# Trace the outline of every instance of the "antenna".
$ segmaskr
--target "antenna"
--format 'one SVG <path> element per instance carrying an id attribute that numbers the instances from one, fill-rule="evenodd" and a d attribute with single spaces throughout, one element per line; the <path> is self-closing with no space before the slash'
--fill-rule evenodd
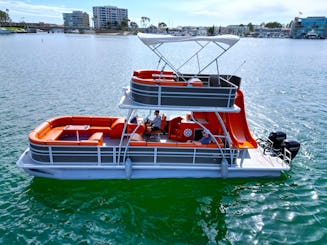
<path id="1" fill-rule="evenodd" d="M 245 60 L 234 70 L 235 71 L 231 73 L 231 74 L 227 79 L 228 80 L 232 77 L 230 76 L 234 76 L 232 74 L 234 74 L 246 63 L 246 60 Z"/>

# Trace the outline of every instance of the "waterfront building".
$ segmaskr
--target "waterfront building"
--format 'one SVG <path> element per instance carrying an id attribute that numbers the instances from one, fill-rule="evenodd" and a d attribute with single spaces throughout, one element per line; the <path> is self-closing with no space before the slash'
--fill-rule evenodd
<path id="1" fill-rule="evenodd" d="M 64 25 L 65 28 L 74 29 L 89 29 L 90 27 L 89 20 L 89 16 L 86 12 L 78 11 L 74 11 L 71 13 L 63 13 Z"/>
<path id="2" fill-rule="evenodd" d="M 177 36 L 207 36 L 207 29 L 206 27 L 188 26 L 179 26 L 181 27 L 173 28 L 168 28 L 168 33 Z"/>
<path id="3" fill-rule="evenodd" d="M 121 24 L 124 19 L 128 19 L 128 10 L 126 9 L 120 8 L 113 6 L 96 6 L 98 7 L 93 7 L 93 14 L 94 28 L 98 30 L 103 29 L 111 29 L 115 28 L 119 25 Z"/>
<path id="4" fill-rule="evenodd" d="M 314 36 L 317 38 L 327 38 L 327 18 L 325 17 L 312 17 L 302 18 L 296 17 L 293 22 L 291 28 L 291 32 L 290 34 L 291 38 L 299 39 L 300 38 L 311 38 Z"/>
<path id="5" fill-rule="evenodd" d="M 249 27 L 246 25 L 244 25 L 240 24 L 242 25 L 229 25 L 225 28 L 224 33 L 229 34 L 237 35 L 240 36 L 244 36 L 249 33 Z"/>

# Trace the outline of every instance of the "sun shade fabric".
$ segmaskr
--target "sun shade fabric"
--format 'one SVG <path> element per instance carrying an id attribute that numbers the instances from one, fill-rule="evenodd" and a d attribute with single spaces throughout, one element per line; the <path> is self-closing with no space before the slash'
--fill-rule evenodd
<path id="1" fill-rule="evenodd" d="M 228 46 L 232 46 L 239 41 L 239 37 L 234 35 L 230 35 L 208 36 L 176 36 L 168 35 L 152 34 L 138 33 L 138 36 L 142 42 L 148 46 L 155 45 L 163 43 L 184 42 L 193 41 L 205 41 L 221 43 L 228 45 Z"/>

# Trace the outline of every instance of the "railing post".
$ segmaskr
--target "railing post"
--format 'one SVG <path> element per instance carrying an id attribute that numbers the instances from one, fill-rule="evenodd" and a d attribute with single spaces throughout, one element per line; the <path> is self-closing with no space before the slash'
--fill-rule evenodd
<path id="1" fill-rule="evenodd" d="M 53 159 L 52 146 L 49 146 L 49 154 L 50 162 L 53 166 L 54 162 L 53 164 Z"/>
<path id="2" fill-rule="evenodd" d="M 242 168 L 243 167 L 243 163 L 246 155 L 245 151 L 247 151 L 243 149 L 242 151 L 241 149 L 241 156 L 240 167 Z"/>
<path id="3" fill-rule="evenodd" d="M 116 160 L 117 156 L 117 153 L 115 145 L 113 148 L 113 163 L 116 164 L 117 162 L 117 158 Z"/>
<path id="4" fill-rule="evenodd" d="M 196 148 L 194 148 L 193 153 L 193 165 L 195 164 L 196 156 L 196 152 L 197 154 Z"/>
<path id="5" fill-rule="evenodd" d="M 157 147 L 154 147 L 154 164 L 157 164 Z"/>
<path id="6" fill-rule="evenodd" d="M 228 100 L 228 105 L 226 106 L 230 107 L 231 105 L 231 100 L 232 88 L 229 87 L 229 91 Z"/>
<path id="7" fill-rule="evenodd" d="M 122 136 L 121 134 L 121 139 L 119 145 L 118 160 L 118 164 L 120 164 L 120 160 L 121 150 L 123 144 L 124 138 L 126 134 L 126 130 L 128 129 L 128 123 L 133 112 L 133 109 L 129 109 L 127 118 L 125 119 L 125 123 L 123 129 Z"/>
<path id="8" fill-rule="evenodd" d="M 98 164 L 100 167 L 101 163 L 101 153 L 100 148 L 101 147 L 97 146 L 97 150 Z"/>
<path id="9" fill-rule="evenodd" d="M 158 106 L 161 106 L 161 100 L 162 93 L 161 89 L 162 91 L 160 84 L 158 87 Z"/>

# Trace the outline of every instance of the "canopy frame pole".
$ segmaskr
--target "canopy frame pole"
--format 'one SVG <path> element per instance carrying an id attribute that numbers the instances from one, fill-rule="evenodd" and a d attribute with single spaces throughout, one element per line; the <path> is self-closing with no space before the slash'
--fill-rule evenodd
<path id="1" fill-rule="evenodd" d="M 158 65 L 159 67 L 160 63 L 161 60 L 173 70 L 178 78 L 182 78 L 185 82 L 186 80 L 180 70 L 195 57 L 196 57 L 199 70 L 197 74 L 194 75 L 197 76 L 201 74 L 201 73 L 215 62 L 217 67 L 218 74 L 218 78 L 219 76 L 218 59 L 226 52 L 232 47 L 234 46 L 237 41 L 239 41 L 239 39 L 234 42 L 230 43 L 229 44 L 226 40 L 221 42 L 227 44 L 227 49 L 225 46 L 221 45 L 219 41 L 215 40 L 191 40 L 198 44 L 201 48 L 180 66 L 176 67 L 170 62 L 168 60 L 159 49 L 159 47 L 165 43 L 167 43 L 164 41 L 158 42 L 151 44 L 147 44 L 147 43 L 143 41 L 159 58 L 159 61 Z M 199 57 L 199 53 L 207 46 L 211 43 L 211 42 L 218 46 L 218 47 L 223 50 L 213 59 L 206 65 L 202 68 L 201 67 Z M 201 41 L 206 42 L 205 44 L 202 44 Z"/>
<path id="2" fill-rule="evenodd" d="M 157 45 L 147 45 L 159 58 L 161 60 L 167 65 L 175 72 L 178 77 L 182 77 L 184 79 L 181 75 L 180 71 L 170 62 L 168 60 L 160 51 L 158 48 L 164 43 L 161 43 Z"/>
<path id="3" fill-rule="evenodd" d="M 206 69 L 210 66 L 213 64 L 211 63 L 217 62 L 218 65 L 218 59 L 232 47 L 232 46 L 227 47 L 229 48 L 225 48 L 216 42 L 212 42 L 215 44 L 219 47 L 224 50 L 224 51 L 220 53 L 217 57 L 212 60 L 205 66 L 201 69 L 197 75 L 199 75 Z"/>
<path id="4" fill-rule="evenodd" d="M 196 56 L 197 56 L 198 63 L 199 69 L 200 72 L 200 66 L 199 62 L 198 55 L 210 42 L 207 42 L 207 43 L 203 45 L 197 41 L 196 42 L 201 48 L 196 52 L 189 58 L 180 66 L 176 69 L 180 70 L 183 67 L 191 60 Z"/>

